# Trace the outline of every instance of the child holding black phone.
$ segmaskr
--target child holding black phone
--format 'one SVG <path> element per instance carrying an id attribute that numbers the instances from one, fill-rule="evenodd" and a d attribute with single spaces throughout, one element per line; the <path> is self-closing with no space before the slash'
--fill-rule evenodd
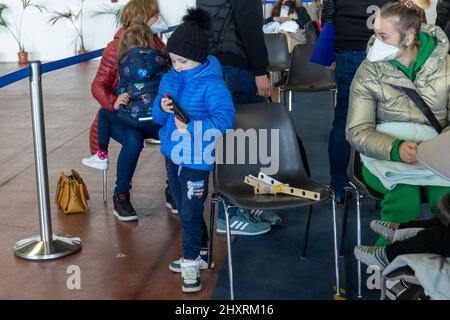
<path id="1" fill-rule="evenodd" d="M 209 43 L 207 33 L 211 22 L 208 13 L 200 9 L 189 9 L 181 24 L 169 38 L 167 46 L 173 65 L 170 72 L 163 76 L 153 109 L 153 121 L 162 126 L 160 131 L 161 151 L 166 158 L 166 167 L 170 191 L 176 203 L 180 215 L 183 231 L 183 257 L 169 263 L 169 269 L 182 274 L 182 291 L 187 292 L 195 292 L 201 290 L 200 274 L 199 270 L 207 268 L 207 250 L 208 236 L 206 224 L 203 217 L 204 203 L 207 197 L 209 174 L 215 165 L 203 157 L 204 150 L 213 142 L 203 140 L 204 133 L 208 130 L 223 133 L 233 126 L 235 111 L 231 96 L 223 79 L 220 62 L 214 56 L 208 56 Z M 177 116 L 174 112 L 174 103 L 178 105 Z M 186 143 L 192 147 L 189 148 L 179 148 Z M 200 144 L 201 148 L 193 147 Z"/>

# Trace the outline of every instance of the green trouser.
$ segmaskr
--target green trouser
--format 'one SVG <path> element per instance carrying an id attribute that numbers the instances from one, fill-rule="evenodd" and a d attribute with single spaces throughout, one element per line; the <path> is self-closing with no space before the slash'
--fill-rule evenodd
<path id="1" fill-rule="evenodd" d="M 450 187 L 428 186 L 420 186 L 399 184 L 392 190 L 386 189 L 378 178 L 374 175 L 363 165 L 363 176 L 367 184 L 376 191 L 384 195 L 381 212 L 381 220 L 396 223 L 398 224 L 416 220 L 420 213 L 421 209 L 422 191 L 428 202 L 433 216 L 436 215 L 435 209 L 439 201 L 446 193 L 450 192 Z M 378 246 L 384 246 L 390 243 L 386 238 L 380 237 L 375 245 Z"/>

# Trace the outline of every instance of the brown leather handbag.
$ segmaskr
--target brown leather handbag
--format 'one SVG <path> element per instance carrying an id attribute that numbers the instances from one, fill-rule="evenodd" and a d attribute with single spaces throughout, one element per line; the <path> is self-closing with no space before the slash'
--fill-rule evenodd
<path id="1" fill-rule="evenodd" d="M 71 176 L 66 176 L 62 171 L 57 186 L 55 198 L 56 202 L 66 214 L 75 213 L 83 213 L 87 210 L 88 206 L 87 200 L 89 200 L 89 194 L 87 188 L 78 172 L 72 168 L 71 172 Z"/>

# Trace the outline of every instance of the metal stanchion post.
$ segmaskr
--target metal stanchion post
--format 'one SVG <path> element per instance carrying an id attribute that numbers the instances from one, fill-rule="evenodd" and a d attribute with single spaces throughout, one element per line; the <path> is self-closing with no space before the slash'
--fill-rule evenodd
<path id="1" fill-rule="evenodd" d="M 266 0 L 262 0 L 263 10 L 263 16 L 265 20 L 266 18 Z"/>
<path id="2" fill-rule="evenodd" d="M 107 202 L 107 187 L 108 185 L 107 180 L 108 174 L 108 170 L 103 170 L 103 201 L 106 202 Z"/>
<path id="3" fill-rule="evenodd" d="M 67 236 L 62 234 L 53 234 L 52 231 L 48 176 L 44 118 L 41 79 L 41 61 L 30 61 L 30 75 L 31 109 L 33 129 L 34 149 L 39 209 L 40 234 L 18 241 L 14 247 L 14 252 L 18 257 L 30 260 L 45 260 L 54 259 L 68 255 L 78 251 L 81 247 L 81 242 L 80 238 Z"/>

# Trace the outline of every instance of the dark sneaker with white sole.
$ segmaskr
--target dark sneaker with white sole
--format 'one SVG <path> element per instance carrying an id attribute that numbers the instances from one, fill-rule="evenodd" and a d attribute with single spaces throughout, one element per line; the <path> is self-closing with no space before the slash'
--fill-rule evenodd
<path id="1" fill-rule="evenodd" d="M 145 138 L 145 142 L 148 144 L 153 144 L 160 145 L 161 143 L 161 141 L 156 139 L 150 138 L 146 139 Z"/>
<path id="2" fill-rule="evenodd" d="M 182 258 L 180 263 L 181 267 L 182 285 L 182 292 L 188 293 L 197 292 L 201 290 L 201 286 L 200 273 L 198 265 L 198 259 L 194 260 L 187 260 Z"/>
<path id="3" fill-rule="evenodd" d="M 119 220 L 124 221 L 133 221 L 138 219 L 138 217 L 130 201 L 130 197 L 129 193 L 125 193 L 123 194 L 117 194 L 113 196 L 114 209 L 113 212 L 114 216 L 116 216 Z"/>
<path id="4" fill-rule="evenodd" d="M 207 249 L 201 249 L 200 254 L 197 259 L 198 261 L 198 266 L 200 270 L 208 269 L 208 253 Z M 180 273 L 181 271 L 181 262 L 182 258 L 180 258 L 169 263 L 169 269 L 173 272 Z M 212 262 L 211 267 L 212 269 L 214 266 L 214 262 Z"/>
<path id="5" fill-rule="evenodd" d="M 176 204 L 173 198 L 170 193 L 169 187 L 166 187 L 165 192 L 166 200 L 166 204 L 165 204 L 168 209 L 174 214 L 178 215 L 178 212 Z"/>

